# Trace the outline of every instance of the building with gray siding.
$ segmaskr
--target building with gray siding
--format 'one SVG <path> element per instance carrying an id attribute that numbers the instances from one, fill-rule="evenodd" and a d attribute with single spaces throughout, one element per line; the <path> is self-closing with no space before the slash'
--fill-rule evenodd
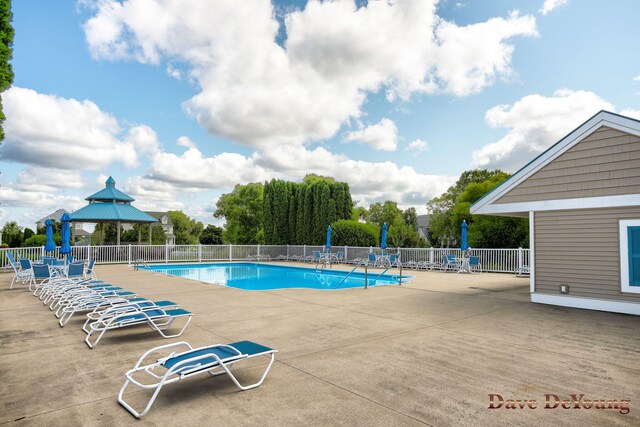
<path id="1" fill-rule="evenodd" d="M 633 314 L 640 314 L 640 121 L 605 111 L 601 111 L 533 160 L 472 206 L 471 213 L 480 214 L 529 217 L 531 253 L 530 288 L 532 302 Z"/>

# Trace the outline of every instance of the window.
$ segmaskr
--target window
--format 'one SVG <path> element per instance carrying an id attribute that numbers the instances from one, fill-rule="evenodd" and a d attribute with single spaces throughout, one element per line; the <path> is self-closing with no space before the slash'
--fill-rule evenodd
<path id="1" fill-rule="evenodd" d="M 162 225 L 163 224 L 167 224 L 168 221 L 167 216 L 163 216 L 161 220 Z"/>
<path id="2" fill-rule="evenodd" d="M 622 292 L 640 293 L 640 220 L 620 220 L 620 252 L 621 274 L 621 288 Z"/>

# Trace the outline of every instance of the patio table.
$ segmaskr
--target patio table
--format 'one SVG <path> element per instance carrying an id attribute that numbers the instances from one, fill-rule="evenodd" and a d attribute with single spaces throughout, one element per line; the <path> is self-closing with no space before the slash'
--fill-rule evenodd
<path id="1" fill-rule="evenodd" d="M 469 261 L 469 258 L 464 257 L 462 258 L 455 258 L 455 260 L 458 266 L 458 273 L 471 273 Z"/>

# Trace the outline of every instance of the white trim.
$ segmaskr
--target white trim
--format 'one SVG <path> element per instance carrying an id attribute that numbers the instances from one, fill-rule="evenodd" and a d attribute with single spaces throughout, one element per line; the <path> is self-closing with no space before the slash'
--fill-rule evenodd
<path id="1" fill-rule="evenodd" d="M 619 223 L 620 258 L 620 267 L 621 289 L 622 292 L 631 293 L 640 293 L 640 286 L 631 286 L 629 282 L 628 241 L 628 227 L 636 226 L 640 226 L 640 220 L 620 220 Z"/>
<path id="2" fill-rule="evenodd" d="M 581 198 L 550 200 L 497 204 L 492 204 L 470 210 L 474 214 L 493 214 L 538 211 L 584 209 L 610 207 L 617 207 L 640 206 L 640 194 L 631 194 L 629 195 L 623 195 Z"/>
<path id="3" fill-rule="evenodd" d="M 565 296 L 549 294 L 533 293 L 530 300 L 535 303 L 539 303 L 576 308 L 587 309 L 628 314 L 640 315 L 640 303 L 618 301 Z"/>
<path id="4" fill-rule="evenodd" d="M 530 292 L 533 294 L 535 291 L 535 230 L 534 215 L 534 211 L 529 211 L 529 245 L 530 249 L 529 256 L 529 262 L 530 284 Z"/>
<path id="5" fill-rule="evenodd" d="M 594 132 L 600 127 L 605 126 L 640 137 L 640 123 L 632 119 L 624 117 L 604 111 L 601 111 L 548 149 L 491 192 L 486 198 L 481 199 L 471 206 L 471 214 L 480 214 L 492 213 L 483 208 L 493 204 L 493 203 L 542 168 L 578 143 L 587 136 Z M 532 209 L 524 209 L 520 211 L 528 211 Z"/>

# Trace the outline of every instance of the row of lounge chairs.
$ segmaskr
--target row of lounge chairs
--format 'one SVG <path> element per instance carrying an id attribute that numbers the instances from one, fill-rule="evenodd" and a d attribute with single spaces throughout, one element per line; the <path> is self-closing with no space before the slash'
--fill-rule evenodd
<path id="1" fill-rule="evenodd" d="M 181 336 L 194 315 L 170 300 L 152 301 L 138 296 L 134 293 L 90 277 L 66 277 L 55 274 L 42 278 L 20 273 L 21 269 L 17 269 L 18 282 L 28 284 L 28 289 L 56 314 L 60 327 L 66 326 L 75 314 L 83 313 L 87 316 L 82 327 L 86 335 L 85 342 L 89 348 L 94 348 L 107 331 L 138 325 L 146 325 L 166 339 Z M 145 352 L 134 366 L 125 373 L 125 380 L 118 394 L 118 402 L 137 419 L 148 413 L 163 386 L 202 374 L 213 376 L 227 374 L 239 389 L 247 390 L 260 386 L 264 381 L 274 362 L 277 350 L 249 341 L 241 341 L 228 344 L 219 344 L 197 348 L 184 341 L 155 347 Z M 234 364 L 258 357 L 267 357 L 269 361 L 257 382 L 250 384 L 241 384 L 231 370 Z M 133 405 L 129 399 L 141 400 L 140 393 L 125 393 L 130 386 L 152 392 L 151 396 L 140 405 Z M 185 323 L 172 332 L 168 331 L 179 318 Z M 143 406 L 140 411 L 133 406 Z"/>
<path id="2" fill-rule="evenodd" d="M 403 268 L 418 270 L 429 270 L 452 271 L 459 271 L 463 270 L 469 272 L 482 272 L 482 266 L 479 256 L 471 256 L 464 259 L 457 257 L 454 255 L 445 255 L 440 262 L 418 261 L 410 261 L 403 263 Z"/>

